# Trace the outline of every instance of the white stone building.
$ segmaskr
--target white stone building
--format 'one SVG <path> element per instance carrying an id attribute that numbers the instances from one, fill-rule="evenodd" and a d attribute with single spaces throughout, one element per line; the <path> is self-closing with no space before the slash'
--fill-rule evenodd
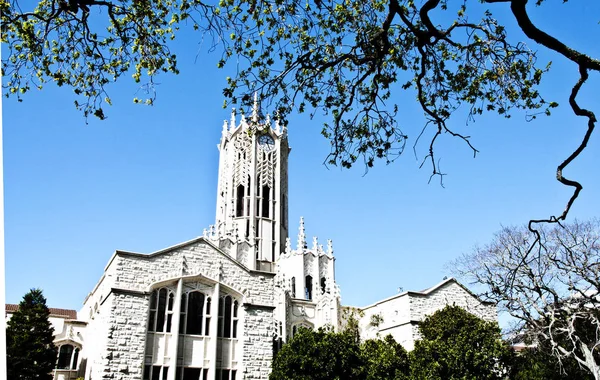
<path id="1" fill-rule="evenodd" d="M 72 342 L 79 350 L 77 372 L 87 380 L 113 379 L 150 380 L 217 380 L 268 379 L 274 350 L 293 335 L 299 327 L 339 329 L 343 322 L 339 288 L 335 281 L 334 258 L 331 240 L 323 247 L 315 237 L 311 244 L 307 243 L 302 219 L 294 249 L 289 237 L 288 212 L 288 156 L 290 152 L 286 128 L 267 117 L 261 118 L 256 100 L 250 120 L 232 113 L 231 120 L 224 123 L 219 148 L 220 154 L 215 225 L 206 230 L 203 236 L 150 254 L 116 251 L 110 259 L 100 280 L 85 300 L 76 322 L 83 326 L 82 339 Z M 464 303 L 467 294 L 473 299 L 463 304 L 481 315 L 493 318 L 496 312 L 488 305 L 482 305 L 465 289 L 454 281 L 448 281 L 421 293 L 410 292 L 387 299 L 365 308 L 361 326 L 365 338 L 390 332 L 401 342 L 408 344 L 414 339 L 415 323 L 424 315 L 450 302 Z M 384 316 L 375 333 L 367 322 L 376 312 Z"/>
<path id="2" fill-rule="evenodd" d="M 418 292 L 412 291 L 406 291 L 361 308 L 343 307 L 342 314 L 347 316 L 352 315 L 358 320 L 362 339 L 373 339 L 391 334 L 397 342 L 409 351 L 413 349 L 415 341 L 420 338 L 418 327 L 419 321 L 448 305 L 459 306 L 481 318 L 490 321 L 497 321 L 496 307 L 492 304 L 480 301 L 473 293 L 453 278 L 449 278 L 432 287 Z"/>

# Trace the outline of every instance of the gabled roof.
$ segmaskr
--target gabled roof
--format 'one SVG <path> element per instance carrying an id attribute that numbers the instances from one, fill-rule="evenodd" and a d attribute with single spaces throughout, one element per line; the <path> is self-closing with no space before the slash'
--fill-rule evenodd
<path id="1" fill-rule="evenodd" d="M 68 319 L 77 319 L 77 310 L 66 309 L 54 308 L 49 308 L 51 318 L 52 317 L 56 317 Z M 20 305 L 12 304 L 5 304 L 5 312 L 9 313 L 13 313 L 17 311 Z"/>
<path id="2" fill-rule="evenodd" d="M 364 310 L 386 302 L 391 300 L 397 298 L 405 296 L 415 296 L 420 297 L 427 296 L 437 291 L 437 290 L 450 283 L 455 283 L 463 289 L 470 295 L 484 304 L 493 304 L 492 302 L 484 301 L 462 284 L 454 278 L 450 277 L 435 285 L 429 288 L 425 289 L 421 291 L 406 291 L 384 299 L 367 306 L 359 308 Z"/>
<path id="3" fill-rule="evenodd" d="M 206 244 L 212 248 L 228 260 L 242 269 L 249 273 L 258 273 L 275 276 L 275 272 L 266 272 L 258 270 L 252 270 L 247 267 L 228 254 L 213 242 L 201 236 L 195 238 L 148 254 L 142 253 L 125 251 L 121 250 L 116 250 L 105 267 L 105 272 L 117 255 L 149 259 L 181 248 L 201 242 Z"/>

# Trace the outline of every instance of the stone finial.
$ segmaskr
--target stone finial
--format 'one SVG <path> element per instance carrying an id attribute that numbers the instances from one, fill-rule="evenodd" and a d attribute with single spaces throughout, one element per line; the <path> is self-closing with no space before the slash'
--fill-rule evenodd
<path id="1" fill-rule="evenodd" d="M 234 108 L 232 108 L 231 116 L 230 127 L 232 129 L 234 129 L 236 126 L 236 109 Z"/>
<path id="2" fill-rule="evenodd" d="M 333 240 L 329 239 L 327 241 L 327 254 L 331 256 L 333 256 L 333 246 L 332 241 Z"/>
<path id="3" fill-rule="evenodd" d="M 227 120 L 224 120 L 224 123 L 222 129 L 222 134 L 225 135 L 227 134 L 228 130 L 228 124 Z"/>
<path id="4" fill-rule="evenodd" d="M 203 231 L 203 236 L 204 238 L 208 238 L 208 232 L 206 228 L 204 228 Z"/>
<path id="5" fill-rule="evenodd" d="M 312 248 L 313 251 L 316 252 L 318 251 L 318 239 L 315 235 L 315 237 L 313 237 Z"/>
<path id="6" fill-rule="evenodd" d="M 254 99 L 252 115 L 252 120 L 254 123 L 258 123 L 259 119 L 259 109 L 258 94 L 255 90 L 254 95 Z"/>
<path id="7" fill-rule="evenodd" d="M 271 126 L 271 119 L 270 114 L 268 114 L 266 115 L 265 126 L 268 128 L 272 127 Z"/>
<path id="8" fill-rule="evenodd" d="M 290 254 L 292 250 L 291 245 L 291 241 L 289 237 L 286 237 L 285 248 L 285 254 L 289 255 Z"/>
<path id="9" fill-rule="evenodd" d="M 245 129 L 249 126 L 248 125 L 244 114 L 242 112 L 241 118 L 241 122 L 240 122 L 244 130 Z"/>
<path id="10" fill-rule="evenodd" d="M 275 117 L 275 127 L 274 129 L 277 134 L 279 134 L 281 131 L 280 127 L 279 118 L 276 114 Z"/>
<path id="11" fill-rule="evenodd" d="M 300 253 L 301 252 L 306 248 L 306 237 L 305 232 L 304 221 L 303 217 L 300 217 L 299 232 L 298 234 L 297 249 Z"/>

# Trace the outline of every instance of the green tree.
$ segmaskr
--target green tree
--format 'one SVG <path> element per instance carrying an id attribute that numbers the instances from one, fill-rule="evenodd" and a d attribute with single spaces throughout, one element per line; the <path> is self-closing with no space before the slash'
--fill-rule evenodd
<path id="1" fill-rule="evenodd" d="M 384 339 L 368 340 L 362 343 L 361 348 L 361 354 L 364 365 L 364 380 L 408 380 L 410 371 L 407 351 L 398 343 L 394 339 L 391 335 L 387 335 Z"/>
<path id="2" fill-rule="evenodd" d="M 488 111 L 509 117 L 514 109 L 525 109 L 532 118 L 541 113 L 547 113 L 558 104 L 544 100 L 536 88 L 548 66 L 536 64 L 536 54 L 520 41 L 512 39 L 504 25 L 493 17 L 492 11 L 512 11 L 505 23 L 516 23 L 529 39 L 575 64 L 580 76 L 572 89 L 569 104 L 574 113 L 585 120 L 587 128 L 578 146 L 557 168 L 557 180 L 574 190 L 562 213 L 546 220 L 553 221 L 564 220 L 583 186 L 563 176 L 563 171 L 585 148 L 595 127 L 596 119 L 594 113 L 579 106 L 577 96 L 590 74 L 600 72 L 600 60 L 567 45 L 533 23 L 529 3 L 544 7 L 546 0 L 480 0 L 485 6 L 469 1 L 452 2 L 445 0 L 312 0 L 219 0 L 218 4 L 201 0 L 41 0 L 23 4 L 18 0 L 0 0 L 2 38 L 7 52 L 2 61 L 5 94 L 21 96 L 32 88 L 41 88 L 47 81 L 72 88 L 78 96 L 75 105 L 87 115 L 104 118 L 103 104 L 111 104 L 105 85 L 129 74 L 148 92 L 147 100 L 134 98 L 135 102 L 152 103 L 154 99 L 153 78 L 161 72 L 178 72 L 176 57 L 168 47 L 180 28 L 187 26 L 205 33 L 200 38 L 210 38 L 223 54 L 217 66 L 225 66 L 230 59 L 238 72 L 226 81 L 225 98 L 248 107 L 254 90 L 270 101 L 282 120 L 292 111 L 322 112 L 330 116 L 321 133 L 332 142 L 328 163 L 349 167 L 362 160 L 368 168 L 379 158 L 389 163 L 405 151 L 409 129 L 416 140 L 429 139 L 423 163 L 431 166 L 432 176 L 442 176 L 435 147 L 444 134 L 458 138 L 476 155 L 477 150 L 466 133 L 459 129 L 463 122 L 451 123 L 449 118 L 462 106 L 470 120 Z M 401 125 L 403 107 L 414 107 L 404 99 L 415 99 L 426 117 L 422 125 Z"/>
<path id="3" fill-rule="evenodd" d="M 282 348 L 274 359 L 270 380 L 355 380 L 362 379 L 362 363 L 360 346 L 353 335 L 348 333 L 338 333 L 330 332 L 320 329 L 316 331 L 300 328 L 296 335 L 286 344 Z"/>
<path id="4" fill-rule="evenodd" d="M 57 357 L 57 350 L 53 343 L 53 334 L 54 330 L 49 321 L 49 311 L 46 305 L 46 300 L 40 289 L 33 289 L 23 297 L 18 309 L 7 323 L 6 333 L 7 343 L 7 369 L 8 379 L 36 380 L 52 380 L 52 370 L 55 365 Z"/>
<path id="5" fill-rule="evenodd" d="M 415 342 L 415 349 L 410 353 L 411 373 L 414 380 L 452 380 L 456 379 L 467 380 L 481 380 L 504 379 L 509 368 L 512 352 L 506 343 L 502 341 L 499 326 L 494 322 L 487 322 L 469 313 L 460 307 L 456 306 L 448 306 L 436 312 L 421 322 L 419 328 L 421 335 L 421 339 Z"/>
<path id="6" fill-rule="evenodd" d="M 594 377 L 587 371 L 581 369 L 575 360 L 565 360 L 560 364 L 554 355 L 549 354 L 550 350 L 539 347 L 531 347 L 533 348 L 523 350 L 516 355 L 511 366 L 511 380 L 567 380 L 571 379 L 586 380 L 590 380 Z"/>

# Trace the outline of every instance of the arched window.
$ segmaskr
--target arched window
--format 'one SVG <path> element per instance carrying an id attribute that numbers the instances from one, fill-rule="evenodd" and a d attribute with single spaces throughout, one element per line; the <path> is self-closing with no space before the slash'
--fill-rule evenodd
<path id="1" fill-rule="evenodd" d="M 305 299 L 310 300 L 312 300 L 312 276 L 309 275 L 305 277 Z"/>
<path id="2" fill-rule="evenodd" d="M 167 294 L 167 290 L 163 288 L 159 290 L 158 295 L 158 305 L 156 323 L 156 327 L 155 331 L 160 332 L 164 332 L 164 325 L 166 306 Z"/>
<path id="3" fill-rule="evenodd" d="M 148 325 L 148 331 L 165 332 L 170 332 L 174 302 L 174 294 L 165 288 L 157 289 L 151 294 L 150 301 L 150 309 Z"/>
<path id="4" fill-rule="evenodd" d="M 155 331 L 155 321 L 156 317 L 157 301 L 157 295 L 158 297 L 157 291 L 153 291 L 151 295 L 150 302 L 150 310 L 148 327 L 148 331 Z"/>
<path id="5" fill-rule="evenodd" d="M 218 322 L 218 329 L 217 336 L 225 338 L 237 338 L 238 310 L 238 302 L 236 301 L 234 302 L 231 296 L 227 295 L 219 299 Z"/>
<path id="6" fill-rule="evenodd" d="M 167 310 L 167 319 L 166 332 L 171 332 L 171 327 L 173 310 L 174 300 L 174 295 L 173 293 L 169 293 L 168 299 Z"/>
<path id="7" fill-rule="evenodd" d="M 323 277 L 321 279 L 321 289 L 322 293 L 325 293 L 326 291 L 326 279 L 327 278 Z"/>
<path id="8" fill-rule="evenodd" d="M 65 345 L 60 346 L 58 359 L 56 367 L 58 369 L 71 369 L 71 361 L 73 354 L 74 348 L 73 346 L 69 344 L 65 344 Z"/>

